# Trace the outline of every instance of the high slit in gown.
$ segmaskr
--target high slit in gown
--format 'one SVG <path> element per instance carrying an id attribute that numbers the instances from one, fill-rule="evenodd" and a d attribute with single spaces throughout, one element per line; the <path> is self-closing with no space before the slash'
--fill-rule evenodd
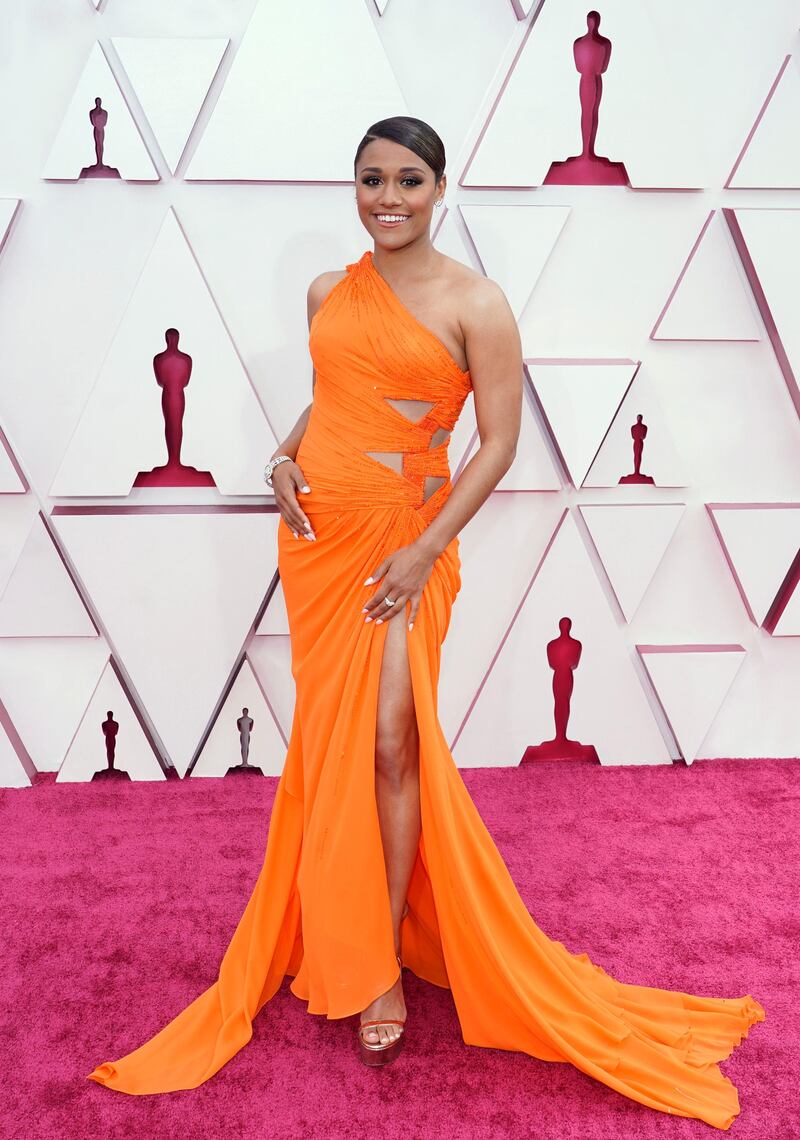
<path id="1" fill-rule="evenodd" d="M 282 518 L 278 526 L 278 564 L 288 613 L 296 698 L 288 750 L 272 808 L 263 866 L 212 985 L 150 1039 L 121 1059 L 98 1065 L 88 1078 L 115 1090 L 139 1095 L 195 1088 L 210 1078 L 252 1038 L 252 1021 L 289 975 L 291 992 L 307 1004 L 307 1012 L 337 1019 L 357 1014 L 393 985 L 397 972 L 387 878 L 376 800 L 374 754 L 379 677 L 387 623 L 365 622 L 362 607 L 377 587 L 363 584 L 388 554 L 416 539 L 442 508 L 451 491 L 447 439 L 471 389 L 470 373 L 461 369 L 441 340 L 406 308 L 374 265 L 368 249 L 324 298 L 312 320 L 308 341 L 317 377 L 309 420 L 296 458 L 312 490 L 299 496 L 317 540 L 296 539 Z M 534 923 L 461 778 L 436 715 L 440 652 L 460 585 L 459 540 L 455 536 L 434 562 L 413 627 L 406 635 L 419 740 L 421 836 L 407 894 L 409 910 L 401 926 L 402 963 L 421 979 L 451 990 L 465 1044 L 524 1052 L 543 1061 L 568 1062 L 620 1093 L 655 1109 L 727 1129 L 739 1111 L 737 1089 L 717 1066 L 766 1014 L 753 997 L 708 997 L 618 982 L 583 953 L 571 953 Z M 367 452 L 403 452 L 402 471 Z M 424 401 L 429 411 L 409 417 L 405 400 Z"/>

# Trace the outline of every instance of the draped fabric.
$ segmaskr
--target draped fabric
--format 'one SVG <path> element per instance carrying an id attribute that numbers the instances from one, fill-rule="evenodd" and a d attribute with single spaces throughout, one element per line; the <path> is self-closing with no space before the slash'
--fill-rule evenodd
<path id="1" fill-rule="evenodd" d="M 290 627 L 296 702 L 288 749 L 269 822 L 264 863 L 213 984 L 146 1043 L 115 1062 L 101 1063 L 88 1078 L 119 1091 L 138 1095 L 194 1088 L 209 1079 L 251 1039 L 253 1020 L 286 978 L 309 1012 L 335 1019 L 357 1014 L 393 985 L 397 974 L 387 880 L 375 794 L 375 735 L 381 658 L 388 624 L 365 623 L 362 605 L 376 590 L 363 583 L 389 553 L 414 540 L 441 509 L 451 492 L 446 442 L 430 447 L 434 434 L 452 430 L 471 388 L 470 373 L 461 370 L 442 341 L 404 306 L 375 267 L 368 249 L 327 295 L 312 320 L 309 343 L 317 377 L 312 408 L 297 457 L 312 492 L 299 496 L 318 541 L 296 540 L 282 519 L 278 527 L 279 567 Z M 727 1129 L 739 1111 L 737 1089 L 717 1066 L 766 1014 L 753 997 L 719 998 L 619 983 L 583 953 L 575 954 L 537 928 L 469 794 L 448 748 L 436 713 L 440 652 L 461 583 L 458 537 L 436 559 L 412 630 L 406 636 L 420 744 L 421 837 L 408 891 L 409 911 L 401 926 L 402 963 L 421 978 L 451 990 L 465 1044 L 525 1052 L 544 1061 L 567 1063 L 646 1106 Z M 393 400 L 425 400 L 431 408 L 415 422 L 389 402 Z M 403 452 L 402 471 L 368 455 L 367 451 Z M 447 480 L 425 499 L 425 479 L 433 475 Z"/>

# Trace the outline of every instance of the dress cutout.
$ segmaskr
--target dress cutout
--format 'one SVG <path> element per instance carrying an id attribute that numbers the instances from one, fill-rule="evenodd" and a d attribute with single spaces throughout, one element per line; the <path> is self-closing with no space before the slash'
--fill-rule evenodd
<path id="1" fill-rule="evenodd" d="M 442 508 L 452 490 L 446 444 L 471 388 L 470 373 L 460 368 L 443 342 L 405 307 L 375 267 L 368 249 L 326 296 L 312 319 L 308 341 L 317 376 L 310 418 L 296 458 L 312 490 L 300 498 L 318 540 L 295 539 L 282 518 L 278 526 L 278 563 L 289 619 L 296 698 L 290 740 L 269 823 L 263 867 L 221 963 L 217 980 L 153 1037 L 118 1061 L 102 1063 L 87 1077 L 117 1091 L 140 1095 L 195 1088 L 210 1078 L 250 1040 L 253 1020 L 289 975 L 291 992 L 307 1004 L 307 1012 L 335 1019 L 357 1014 L 392 986 L 397 974 L 387 880 L 375 791 L 374 749 L 380 668 L 387 624 L 365 623 L 361 607 L 374 591 L 363 583 L 389 553 L 415 539 Z M 737 1089 L 717 1066 L 766 1014 L 753 997 L 714 998 L 617 982 L 584 953 L 574 954 L 535 925 L 461 777 L 436 716 L 440 653 L 461 581 L 458 536 L 437 557 L 407 642 L 420 744 L 421 838 L 407 894 L 409 910 L 401 926 L 403 964 L 420 978 L 451 990 L 465 1044 L 526 1052 L 537 1059 L 570 1064 L 644 1106 L 727 1129 L 739 1111 Z M 430 409 L 416 422 L 388 401 L 426 401 Z M 399 472 L 366 452 L 403 452 Z M 425 479 L 438 479 L 437 489 L 426 495 Z"/>

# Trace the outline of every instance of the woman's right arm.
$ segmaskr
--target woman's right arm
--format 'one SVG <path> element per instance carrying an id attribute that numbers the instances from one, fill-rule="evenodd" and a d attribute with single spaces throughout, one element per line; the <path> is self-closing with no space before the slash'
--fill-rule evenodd
<path id="1" fill-rule="evenodd" d="M 279 445 L 270 458 L 274 458 L 280 454 L 288 455 L 295 459 L 301 442 L 307 426 L 308 420 L 312 405 L 310 404 L 301 414 L 288 437 Z M 277 475 L 279 467 L 274 474 Z M 313 390 L 313 381 L 312 379 L 312 392 Z M 273 476 L 273 483 L 276 481 Z"/>
<path id="2" fill-rule="evenodd" d="M 289 435 L 272 454 L 271 459 L 280 454 L 291 456 L 293 461 L 280 464 L 273 473 L 273 490 L 277 506 L 284 520 L 297 538 L 301 533 L 311 541 L 314 537 L 312 527 L 307 517 L 300 507 L 297 498 L 298 492 L 306 493 L 310 491 L 303 472 L 295 460 L 308 423 L 312 404 L 304 409 Z M 314 314 L 332 286 L 330 278 L 338 278 L 341 274 L 335 272 L 319 274 L 310 284 L 307 295 L 307 316 L 309 331 Z M 312 368 L 312 403 L 316 376 Z"/>

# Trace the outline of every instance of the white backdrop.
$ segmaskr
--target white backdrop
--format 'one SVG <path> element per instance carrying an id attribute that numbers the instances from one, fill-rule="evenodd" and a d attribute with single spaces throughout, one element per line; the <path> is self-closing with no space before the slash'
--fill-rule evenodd
<path id="1" fill-rule="evenodd" d="M 353 204 L 352 154 L 370 122 L 399 113 L 428 120 L 446 142 L 448 183 L 435 245 L 501 283 L 519 321 L 525 361 L 525 398 L 518 456 L 510 473 L 461 534 L 462 585 L 443 653 L 438 715 L 459 766 L 508 765 L 553 733 L 552 675 L 545 652 L 565 615 L 583 648 L 572 697 L 568 736 L 595 747 L 602 764 L 654 764 L 684 757 L 800 756 L 800 586 L 800 393 L 800 39 L 794 2 L 609 0 L 598 10 L 613 48 L 600 109 L 597 152 L 626 166 L 630 187 L 542 185 L 551 164 L 580 152 L 578 85 L 571 43 L 586 31 L 586 5 L 573 0 L 172 0 L 32 0 L 7 6 L 0 52 L 0 344 L 0 785 L 25 786 L 40 770 L 83 781 L 107 763 L 101 724 L 110 709 L 119 724 L 115 765 L 137 779 L 223 774 L 241 759 L 236 721 L 245 706 L 254 720 L 250 759 L 269 775 L 281 772 L 294 709 L 288 633 L 276 567 L 274 503 L 261 482 L 263 464 L 312 396 L 305 295 L 311 278 L 372 248 Z M 214 476 L 215 488 L 132 488 L 136 474 L 164 461 L 163 424 L 152 362 L 170 325 L 193 360 L 181 458 Z M 120 178 L 78 178 L 95 159 L 89 111 L 98 95 L 107 111 L 104 160 Z M 478 445 L 471 399 L 449 445 L 454 477 Z M 648 427 L 641 467 L 654 484 L 619 484 L 633 468 L 631 428 L 640 414 Z"/>

